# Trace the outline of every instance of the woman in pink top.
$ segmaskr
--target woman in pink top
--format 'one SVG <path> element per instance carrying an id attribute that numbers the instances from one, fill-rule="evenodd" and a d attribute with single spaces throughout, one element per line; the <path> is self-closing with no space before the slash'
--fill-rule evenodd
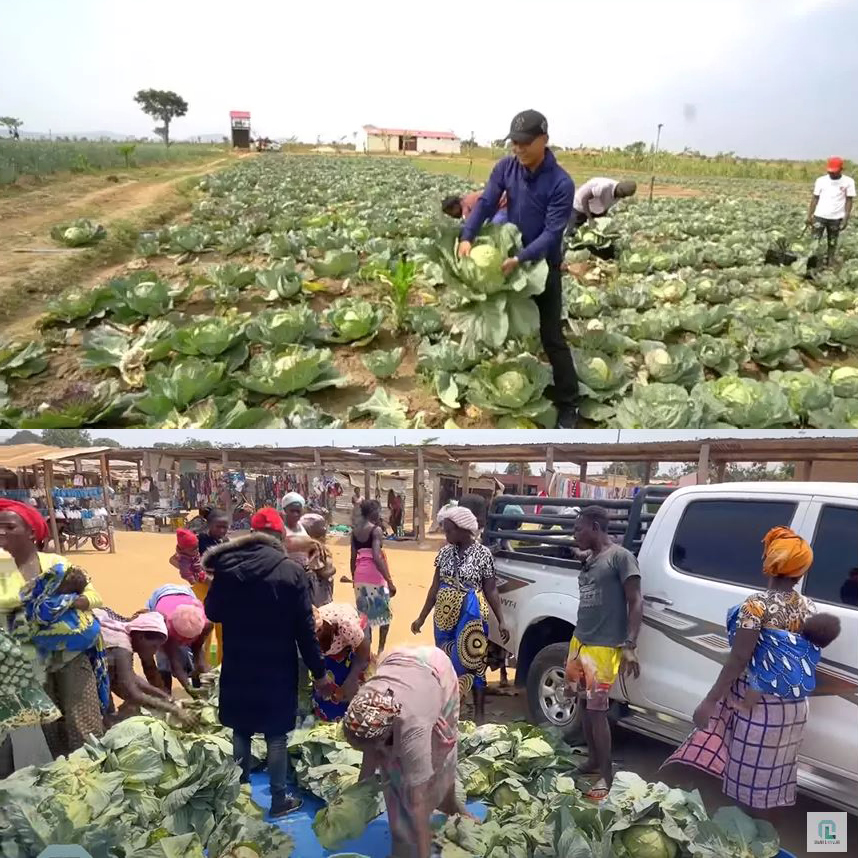
<path id="1" fill-rule="evenodd" d="M 206 617 L 203 604 L 187 586 L 169 584 L 157 589 L 149 600 L 146 610 L 159 612 L 164 618 L 167 630 L 167 639 L 161 648 L 168 664 L 170 675 L 175 677 L 189 694 L 195 693 L 193 681 L 198 681 L 200 674 L 207 672 L 208 666 L 205 649 L 205 644 L 212 630 L 212 625 Z M 141 660 L 145 676 L 151 684 L 169 692 L 155 659 L 150 656 Z M 186 654 L 189 649 L 192 659 L 189 671 Z"/>
<path id="2" fill-rule="evenodd" d="M 392 581 L 382 543 L 383 536 L 380 524 L 380 503 L 376 500 L 366 500 L 361 502 L 352 533 L 351 546 L 351 567 L 358 613 L 366 615 L 370 629 L 370 643 L 373 628 L 379 628 L 379 653 L 384 649 L 392 617 L 389 600 L 396 595 L 396 588 Z"/>
<path id="3" fill-rule="evenodd" d="M 344 734 L 349 743 L 364 754 L 360 778 L 365 779 L 380 773 L 389 818 L 393 858 L 430 858 L 432 842 L 431 817 L 436 808 L 447 814 L 469 814 L 457 799 L 455 788 L 460 697 L 458 678 L 450 660 L 441 649 L 431 646 L 395 647 L 379 663 L 376 674 L 363 685 L 351 702 L 343 720 Z"/>

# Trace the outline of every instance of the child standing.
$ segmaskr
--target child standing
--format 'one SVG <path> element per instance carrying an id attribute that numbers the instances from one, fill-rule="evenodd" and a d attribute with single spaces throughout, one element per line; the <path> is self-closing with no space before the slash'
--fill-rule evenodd
<path id="1" fill-rule="evenodd" d="M 204 603 L 211 581 L 210 575 L 202 568 L 198 537 L 195 533 L 187 529 L 180 528 L 176 532 L 177 541 L 176 550 L 169 563 L 178 569 L 181 576 L 190 586 L 195 596 Z M 221 664 L 223 650 L 222 635 L 222 627 L 215 623 L 214 628 L 217 645 L 217 650 L 211 659 L 212 667 Z"/>
<path id="2" fill-rule="evenodd" d="M 312 513 L 301 516 L 300 523 L 305 530 L 308 536 L 314 540 L 313 546 L 308 556 L 307 569 L 310 585 L 311 597 L 314 607 L 319 608 L 333 602 L 334 577 L 336 573 L 332 555 L 326 544 L 327 528 L 327 522 L 322 515 Z"/>

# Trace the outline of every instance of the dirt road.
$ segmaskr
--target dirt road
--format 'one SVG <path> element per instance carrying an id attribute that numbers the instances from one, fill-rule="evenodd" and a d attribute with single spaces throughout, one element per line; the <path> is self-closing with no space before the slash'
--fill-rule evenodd
<path id="1" fill-rule="evenodd" d="M 178 194 L 178 187 L 186 180 L 224 166 L 238 156 L 229 155 L 198 164 L 146 169 L 138 175 L 120 171 L 116 176 L 117 182 L 106 183 L 105 175 L 76 177 L 19 193 L 0 195 L 0 296 L 11 318 L 19 309 L 25 313 L 41 312 L 44 298 L 50 298 L 59 280 L 63 288 L 80 283 L 87 283 L 92 276 L 102 276 L 104 265 L 119 261 L 123 248 L 116 245 L 128 229 L 141 228 L 165 215 L 175 216 L 191 202 Z M 80 217 L 88 217 L 102 224 L 107 229 L 107 238 L 93 249 L 62 248 L 49 237 L 52 226 Z M 18 252 L 23 250 L 52 252 Z M 63 281 L 64 272 L 71 276 Z"/>

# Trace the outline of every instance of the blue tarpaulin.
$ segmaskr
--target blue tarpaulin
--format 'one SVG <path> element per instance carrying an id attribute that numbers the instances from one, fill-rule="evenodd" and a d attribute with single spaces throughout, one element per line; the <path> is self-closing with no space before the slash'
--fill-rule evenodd
<path id="1" fill-rule="evenodd" d="M 308 794 L 303 794 L 304 804 L 299 811 L 284 818 L 270 821 L 291 836 L 295 844 L 293 855 L 297 858 L 329 858 L 340 853 L 352 852 L 376 858 L 384 858 L 390 854 L 390 838 L 388 821 L 386 813 L 373 821 L 359 839 L 342 844 L 337 850 L 331 851 L 323 849 L 313 832 L 312 823 L 318 810 L 325 805 L 322 801 Z M 269 809 L 271 801 L 268 773 L 260 772 L 251 775 L 252 798 L 259 806 Z M 482 803 L 470 803 L 467 808 L 479 818 L 484 818 L 488 810 Z"/>

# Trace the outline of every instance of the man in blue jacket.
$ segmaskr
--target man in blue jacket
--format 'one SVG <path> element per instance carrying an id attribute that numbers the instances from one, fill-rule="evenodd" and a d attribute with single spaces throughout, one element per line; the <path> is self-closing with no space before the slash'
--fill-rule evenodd
<path id="1" fill-rule="evenodd" d="M 496 214 L 502 195 L 506 192 L 509 221 L 518 227 L 522 235 L 523 249 L 515 256 L 504 261 L 503 270 L 507 276 L 521 263 L 546 259 L 549 269 L 545 291 L 534 298 L 539 309 L 541 342 L 553 369 L 554 385 L 548 392 L 558 409 L 558 428 L 576 428 L 578 384 L 571 351 L 563 335 L 561 273 L 563 235 L 572 213 L 575 184 L 547 146 L 548 130 L 546 118 L 536 110 L 526 110 L 513 117 L 508 137 L 511 141 L 513 155 L 502 159 L 494 168 L 478 202 L 463 226 L 458 252 L 461 257 L 469 255 L 473 241 L 484 222 Z"/>

